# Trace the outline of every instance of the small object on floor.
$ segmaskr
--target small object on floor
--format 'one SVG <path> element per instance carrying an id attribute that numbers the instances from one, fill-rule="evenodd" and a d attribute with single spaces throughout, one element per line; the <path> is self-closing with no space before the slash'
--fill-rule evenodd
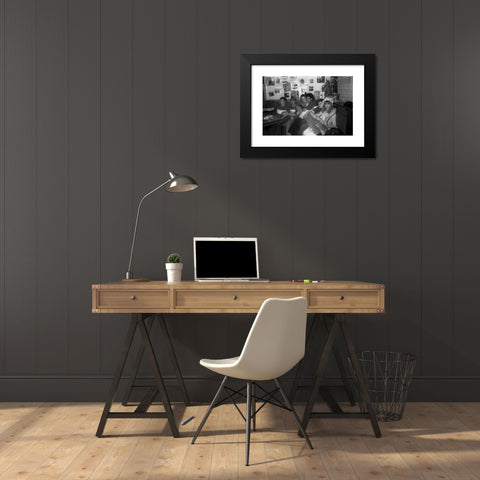
<path id="1" fill-rule="evenodd" d="M 193 419 L 194 419 L 194 416 L 190 416 L 181 423 L 182 426 L 185 425 Z"/>

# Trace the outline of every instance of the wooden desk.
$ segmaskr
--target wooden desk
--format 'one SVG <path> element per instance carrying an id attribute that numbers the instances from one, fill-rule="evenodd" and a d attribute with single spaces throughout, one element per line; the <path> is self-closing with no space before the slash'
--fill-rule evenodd
<path id="1" fill-rule="evenodd" d="M 148 417 L 167 418 L 173 435 L 178 437 L 178 430 L 175 424 L 168 397 L 149 335 L 155 313 L 159 316 L 163 330 L 167 337 L 180 386 L 184 393 L 185 401 L 189 402 L 188 397 L 163 317 L 163 313 L 256 313 L 266 298 L 289 298 L 300 296 L 307 298 L 309 313 L 322 314 L 367 313 L 384 313 L 384 285 L 364 282 L 330 281 L 315 283 L 295 283 L 283 281 L 261 282 L 186 282 L 170 283 L 162 281 L 145 282 L 118 282 L 92 285 L 92 312 L 97 313 L 133 313 L 134 315 L 97 431 L 97 436 L 102 436 L 107 418 L 130 417 Z M 155 389 L 149 391 L 134 413 L 115 413 L 110 411 L 136 330 L 140 330 L 143 342 L 137 357 L 129 390 L 131 390 L 144 350 L 148 352 L 156 382 Z M 381 436 L 375 415 L 371 406 L 363 376 L 351 341 L 341 315 L 333 315 L 333 320 L 307 405 L 303 421 L 305 428 L 310 418 L 322 415 L 312 410 L 330 354 L 334 352 L 340 365 L 335 345 L 337 334 L 342 332 L 353 366 L 360 381 L 359 389 L 362 402 L 367 406 L 367 413 L 359 413 L 354 416 L 369 416 L 376 436 Z M 146 412 L 158 392 L 165 409 L 165 413 Z M 347 415 L 334 405 L 328 402 L 332 410 L 330 417 Z M 298 386 L 298 374 L 295 382 Z"/>

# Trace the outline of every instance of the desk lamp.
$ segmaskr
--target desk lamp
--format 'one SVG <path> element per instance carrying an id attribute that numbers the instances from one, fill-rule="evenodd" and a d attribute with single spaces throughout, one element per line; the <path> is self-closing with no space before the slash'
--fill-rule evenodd
<path id="1" fill-rule="evenodd" d="M 131 267 L 136 236 L 138 222 L 140 210 L 143 202 L 146 198 L 161 188 L 167 185 L 167 191 L 172 192 L 184 192 L 196 189 L 198 185 L 194 179 L 188 176 L 183 175 L 179 175 L 174 172 L 169 172 L 169 179 L 143 196 L 138 205 L 132 241 L 128 269 L 126 273 L 126 277 L 121 281 L 148 281 L 148 279 L 137 279 L 133 278 L 133 274 Z"/>

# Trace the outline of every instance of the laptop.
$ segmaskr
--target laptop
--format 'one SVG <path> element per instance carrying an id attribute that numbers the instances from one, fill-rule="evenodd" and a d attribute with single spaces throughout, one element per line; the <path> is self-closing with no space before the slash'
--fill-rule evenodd
<path id="1" fill-rule="evenodd" d="M 193 241 L 194 253 L 194 281 L 269 281 L 260 278 L 259 273 L 258 250 L 258 245 L 257 238 L 253 237 L 194 237 Z"/>

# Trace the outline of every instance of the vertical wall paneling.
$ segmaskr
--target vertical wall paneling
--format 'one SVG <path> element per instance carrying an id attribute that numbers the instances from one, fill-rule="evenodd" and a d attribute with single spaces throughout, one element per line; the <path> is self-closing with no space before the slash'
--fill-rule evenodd
<path id="1" fill-rule="evenodd" d="M 228 160 L 229 164 L 228 191 L 228 236 L 260 236 L 261 210 L 261 161 L 256 159 L 244 159 L 239 157 L 240 113 L 240 54 L 261 52 L 261 2 L 254 0 L 228 0 L 229 10 L 228 24 L 229 30 L 229 47 L 228 70 L 229 74 L 228 109 L 228 137 L 229 143 Z M 229 352 L 239 352 L 255 315 L 241 315 L 234 318 L 229 323 L 228 335 L 225 341 Z M 260 249 L 260 274 L 264 276 L 268 275 L 264 267 L 263 253 Z"/>
<path id="2" fill-rule="evenodd" d="M 5 328 L 5 98 L 4 94 L 5 88 L 5 0 L 0 0 L 0 7 L 1 16 L 0 23 L 0 374 L 5 375 L 5 347 L 6 343 Z"/>
<path id="3" fill-rule="evenodd" d="M 181 24 L 167 20 L 165 27 L 166 45 L 165 70 L 166 74 L 165 93 L 165 117 L 166 121 L 165 132 L 165 152 L 167 169 L 196 177 L 198 160 L 198 95 L 205 93 L 198 90 L 198 68 L 197 57 L 198 51 L 197 20 L 197 13 L 202 4 L 196 0 L 166 0 L 166 14 L 168 19 L 181 18 Z M 193 279 L 193 236 L 197 230 L 196 211 L 198 189 L 187 193 L 163 193 L 166 204 L 166 254 L 173 252 L 181 253 L 184 261 L 183 279 Z"/>
<path id="4" fill-rule="evenodd" d="M 422 104 L 422 296 L 422 374 L 433 375 L 451 373 L 452 363 L 453 276 L 453 184 L 452 179 L 453 157 L 454 124 L 453 39 L 453 0 L 434 1 L 430 0 L 422 0 Z"/>
<path id="5" fill-rule="evenodd" d="M 122 279 L 127 267 L 134 219 L 139 198 L 166 179 L 169 169 L 195 176 L 201 187 L 194 192 L 173 195 L 163 190 L 148 198 L 142 210 L 133 267 L 135 275 L 165 280 L 164 256 L 177 249 L 184 257 L 184 280 L 193 278 L 192 236 L 197 235 L 259 236 L 262 275 L 273 280 L 296 278 L 356 279 L 386 284 L 387 314 L 349 316 L 349 324 L 359 349 L 410 351 L 418 357 L 412 400 L 473 400 L 478 397 L 479 372 L 476 273 L 480 269 L 478 188 L 480 144 L 476 115 L 480 109 L 478 52 L 480 7 L 477 0 L 305 0 L 300 7 L 284 0 L 0 0 L 0 361 L 0 400 L 102 400 L 131 316 L 91 314 L 91 284 Z M 239 157 L 240 53 L 353 53 L 376 54 L 376 159 L 244 159 Z M 209 397 L 204 380 L 210 376 L 197 362 L 204 354 L 223 356 L 238 354 L 254 315 L 188 315 L 167 316 L 167 322 L 193 399 Z M 153 332 L 164 374 L 173 375 L 157 326 Z M 314 362 L 308 362 L 306 376 L 313 374 Z"/>
<path id="6" fill-rule="evenodd" d="M 92 315 L 91 310 L 90 285 L 100 282 L 101 215 L 100 182 L 101 184 L 100 145 L 100 4 L 97 0 L 71 0 L 69 4 L 69 277 L 69 361 L 71 374 L 95 374 L 100 372 L 100 357 L 101 321 L 99 315 Z"/>
<path id="7" fill-rule="evenodd" d="M 480 109 L 480 97 L 478 93 L 480 82 L 480 64 L 478 60 L 478 47 L 480 39 L 480 32 L 478 28 L 478 20 L 480 13 L 480 3 L 472 0 L 461 2 L 454 2 L 454 77 L 453 83 L 454 95 L 454 212 L 454 278 L 455 282 L 454 337 L 454 375 L 478 375 L 480 367 L 480 358 L 478 352 L 478 339 L 480 335 L 480 324 L 477 319 L 480 308 L 480 297 L 478 293 L 478 273 L 480 269 L 480 256 L 478 252 L 480 241 L 480 204 L 478 200 L 478 181 L 480 174 L 479 154 L 480 150 L 480 137 L 478 133 L 478 113 Z M 443 262 L 444 258 L 439 258 L 439 263 Z"/>
<path id="8" fill-rule="evenodd" d="M 36 108 L 37 104 L 36 89 L 37 68 L 36 49 L 37 19 L 36 4 L 35 0 L 6 0 L 5 7 L 5 116 L 7 120 L 5 124 L 5 259 L 6 375 L 31 374 L 36 372 L 36 321 L 37 317 L 36 302 L 36 240 L 37 236 L 36 225 L 37 175 L 36 154 L 37 139 L 36 124 Z"/>
<path id="9" fill-rule="evenodd" d="M 357 53 L 374 53 L 376 57 L 376 158 L 357 160 L 357 204 L 356 208 L 357 226 L 356 248 L 357 278 L 366 281 L 385 283 L 388 277 L 387 264 L 388 214 L 387 210 L 388 162 L 388 107 L 388 3 L 383 0 L 368 0 L 357 3 Z M 359 350 L 369 349 L 382 350 L 388 345 L 387 322 L 385 315 L 358 315 L 357 337 Z"/>
<path id="10" fill-rule="evenodd" d="M 298 159 L 293 160 L 292 184 L 293 190 L 293 249 L 292 253 L 293 267 L 292 277 L 296 279 L 325 279 L 326 259 L 325 253 L 326 243 L 325 221 L 326 215 L 326 159 L 321 158 L 313 159 Z M 325 1 L 309 0 L 302 3 L 302 9 L 292 9 L 292 54 L 305 53 L 320 54 L 325 52 Z M 318 360 L 319 351 L 326 340 L 326 334 L 322 331 L 316 340 L 317 352 L 307 358 L 306 371 L 312 373 Z M 326 375 L 336 375 L 336 371 L 330 365 Z"/>
<path id="11" fill-rule="evenodd" d="M 38 3 L 37 68 L 37 277 L 37 371 L 41 374 L 60 374 L 68 371 L 68 328 L 69 324 L 68 311 L 68 248 L 69 218 L 68 195 L 69 176 L 68 137 L 68 3 L 61 0 L 46 0 Z M 55 290 L 55 296 L 50 293 Z"/>
<path id="12" fill-rule="evenodd" d="M 292 8 L 289 12 L 292 24 L 291 30 L 292 40 L 292 45 L 293 53 L 304 53 L 319 54 L 324 52 L 325 48 L 325 23 L 327 20 L 325 16 L 326 0 L 305 0 L 302 4 L 302 8 L 298 9 Z"/>
<path id="13" fill-rule="evenodd" d="M 199 4 L 197 20 L 197 64 L 198 68 L 197 85 L 198 90 L 197 95 L 198 152 L 197 179 L 201 186 L 197 194 L 197 235 L 214 235 L 225 236 L 228 232 L 228 114 L 229 91 L 228 50 L 228 3 L 223 0 L 207 0 Z M 215 94 L 209 94 L 214 87 Z"/>
<path id="14" fill-rule="evenodd" d="M 325 259 L 325 280 L 356 279 L 356 162 L 363 160 L 344 158 L 324 159 L 325 165 Z M 355 53 L 357 48 L 356 41 L 356 8 L 357 2 L 353 0 L 325 0 L 325 18 L 324 31 L 325 53 Z M 348 327 L 352 338 L 356 339 L 356 329 L 357 325 L 356 316 L 348 316 Z M 338 368 L 330 361 L 330 373 L 327 369 L 327 374 L 338 375 Z"/>
<path id="15" fill-rule="evenodd" d="M 293 264 L 292 260 L 293 242 L 293 159 L 263 159 L 261 163 L 261 231 L 260 242 L 262 265 L 263 271 L 268 273 L 267 277 L 273 280 L 293 278 Z M 292 53 L 292 36 L 293 26 L 292 17 L 286 13 L 290 8 L 290 2 L 283 0 L 262 0 L 262 8 L 261 41 L 262 53 Z"/>
<path id="16" fill-rule="evenodd" d="M 132 181 L 133 185 L 132 212 L 135 217 L 139 201 L 147 193 L 165 181 L 168 177 L 164 154 L 165 134 L 165 119 L 163 114 L 165 103 L 165 46 L 164 19 L 165 5 L 163 1 L 153 0 L 134 1 L 132 14 L 133 26 L 132 36 L 133 80 L 133 164 Z M 144 277 L 154 280 L 162 280 L 166 278 L 164 263 L 165 192 L 161 190 L 148 197 L 142 205 L 139 221 L 134 256 L 134 269 L 138 277 Z M 156 325 L 152 332 L 152 336 L 160 351 L 164 350 L 159 330 Z M 141 373 L 151 374 L 148 361 L 144 361 L 144 369 Z M 164 365 L 169 365 L 168 355 L 161 359 Z M 164 370 L 164 374 L 170 373 Z"/>
<path id="17" fill-rule="evenodd" d="M 254 159 L 243 159 L 239 157 L 240 107 L 240 54 L 261 52 L 261 2 L 254 0 L 229 0 L 229 148 L 229 207 L 228 211 L 229 217 L 228 234 L 232 236 L 260 236 L 261 208 L 261 161 Z M 266 276 L 262 261 L 260 268 L 261 274 Z"/>
<path id="18" fill-rule="evenodd" d="M 132 0 L 102 0 L 101 5 L 101 231 L 101 281 L 121 280 L 127 270 L 134 216 L 132 184 L 133 168 L 132 135 Z M 102 372 L 112 372 L 128 325 L 128 319 L 104 315 L 102 319 Z"/>
<path id="19" fill-rule="evenodd" d="M 325 276 L 327 280 L 336 280 L 356 277 L 356 253 L 355 249 L 356 235 L 356 162 L 363 160 L 347 159 L 326 160 L 326 233 L 326 265 Z M 325 53 L 356 53 L 356 0 L 326 0 L 325 45 Z"/>
<path id="20" fill-rule="evenodd" d="M 196 115 L 197 127 L 197 158 L 196 175 L 200 186 L 196 194 L 197 199 L 196 212 L 196 234 L 208 236 L 228 236 L 228 188 L 229 166 L 228 158 L 229 148 L 228 139 L 229 89 L 228 48 L 229 4 L 223 0 L 206 0 L 198 2 L 196 19 L 197 45 L 196 59 L 197 75 Z M 236 321 L 228 315 L 201 315 L 200 318 L 192 318 L 192 325 L 187 325 L 172 321 L 172 328 L 176 328 L 177 338 L 181 339 L 177 348 L 180 352 L 186 369 L 193 375 L 205 376 L 205 369 L 197 364 L 199 358 L 214 350 L 221 356 L 226 356 L 239 354 L 228 350 L 228 342 L 218 342 L 218 338 L 228 338 L 231 321 Z M 204 335 L 204 331 L 215 332 L 215 335 Z"/>
<path id="21" fill-rule="evenodd" d="M 141 0 L 133 2 L 133 163 L 133 199 L 132 210 L 135 215 L 138 203 L 144 195 L 167 179 L 168 175 L 164 154 L 165 132 L 165 119 L 163 115 L 165 100 L 164 65 L 164 2 L 156 0 Z M 158 280 L 166 279 L 164 264 L 164 234 L 163 230 L 165 207 L 164 193 L 159 191 L 146 199 L 142 206 L 137 234 L 134 263 L 137 276 Z"/>
<path id="22" fill-rule="evenodd" d="M 293 188 L 293 251 L 292 255 L 293 263 L 293 278 L 302 279 L 321 279 L 325 277 L 325 193 L 325 167 L 326 163 L 324 159 L 294 159 L 293 164 L 292 182 Z M 323 30 L 325 11 L 325 1 L 310 0 L 303 3 L 300 10 L 292 9 L 293 53 L 310 53 L 314 54 L 323 53 L 325 49 Z"/>
<path id="23" fill-rule="evenodd" d="M 192 176 L 198 181 L 198 166 L 202 161 L 199 155 L 199 122 L 202 121 L 199 109 L 199 95 L 206 95 L 214 99 L 215 86 L 207 92 L 200 91 L 198 78 L 202 68 L 198 61 L 199 48 L 198 17 L 203 2 L 196 0 L 166 0 L 166 19 L 182 18 L 181 23 L 166 20 L 165 26 L 165 158 L 167 169 Z M 166 208 L 165 235 L 165 256 L 172 252 L 180 252 L 184 264 L 182 278 L 190 281 L 193 277 L 193 237 L 198 229 L 197 217 L 199 192 L 203 187 L 199 184 L 199 189 L 184 193 L 163 193 Z M 199 370 L 198 357 L 192 362 L 188 349 L 196 350 L 197 346 L 196 334 L 198 326 L 192 316 L 186 315 L 168 322 L 172 336 L 176 339 L 175 346 L 180 355 L 189 359 L 184 374 L 188 375 Z M 186 363 L 181 358 L 180 363 L 182 369 Z M 216 79 L 212 77 L 212 86 L 216 85 Z M 168 369 L 171 362 L 165 361 L 165 365 Z"/>
<path id="24" fill-rule="evenodd" d="M 421 354 L 421 280 L 420 276 L 421 216 L 421 97 L 420 2 L 416 0 L 409 0 L 401 3 L 390 1 L 389 72 L 390 77 L 389 100 L 389 145 L 390 149 L 389 190 L 389 281 L 387 286 L 390 300 L 389 328 L 390 348 L 397 351 Z"/>

